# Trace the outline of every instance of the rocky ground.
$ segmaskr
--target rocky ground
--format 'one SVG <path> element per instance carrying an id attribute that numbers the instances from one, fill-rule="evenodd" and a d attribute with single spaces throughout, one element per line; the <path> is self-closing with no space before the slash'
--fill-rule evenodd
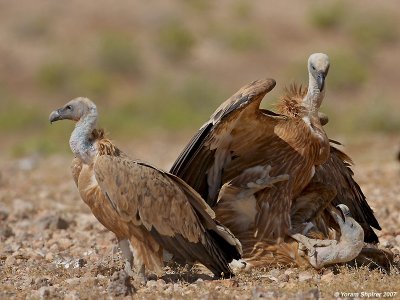
<path id="1" fill-rule="evenodd" d="M 80 199 L 69 173 L 70 156 L 32 157 L 1 161 L 0 182 L 0 299 L 48 299 L 123 298 L 156 299 L 160 298 L 179 299 L 199 298 L 208 299 L 294 298 L 298 299 L 329 298 L 352 296 L 341 292 L 359 293 L 364 292 L 372 293 L 397 292 L 397 296 L 393 294 L 380 294 L 383 296 L 400 297 L 400 275 L 398 265 L 400 249 L 400 167 L 394 156 L 378 160 L 362 160 L 356 169 L 357 179 L 374 209 L 383 229 L 379 234 L 382 247 L 391 250 L 395 255 L 395 263 L 389 275 L 378 270 L 370 271 L 365 268 L 354 268 L 342 267 L 337 270 L 325 269 L 320 271 L 289 268 L 260 269 L 239 275 L 233 279 L 220 281 L 210 280 L 209 273 L 198 267 L 193 269 L 165 268 L 165 275 L 160 278 L 151 277 L 145 286 L 141 286 L 127 278 L 121 270 L 123 265 L 114 236 L 100 225 Z M 160 163 L 166 167 L 169 163 Z"/>

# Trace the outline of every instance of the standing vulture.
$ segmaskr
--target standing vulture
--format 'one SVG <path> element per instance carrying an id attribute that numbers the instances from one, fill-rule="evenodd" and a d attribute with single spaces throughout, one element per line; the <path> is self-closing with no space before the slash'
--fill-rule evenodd
<path id="1" fill-rule="evenodd" d="M 259 190 L 254 200 L 247 204 L 252 207 L 248 227 L 242 232 L 247 234 L 251 232 L 254 242 L 265 240 L 273 242 L 280 241 L 287 235 L 290 228 L 290 212 L 292 201 L 307 186 L 315 172 L 315 165 L 323 164 L 329 156 L 329 141 L 320 122 L 318 111 L 325 94 L 325 81 L 329 68 L 329 57 L 321 53 L 311 54 L 308 61 L 309 79 L 308 93 L 302 100 L 302 114 L 293 118 L 275 114 L 259 108 L 263 96 L 275 86 L 275 81 L 271 79 L 255 81 L 242 89 L 221 105 L 182 152 L 170 171 L 184 180 L 202 195 L 212 207 L 216 204 L 219 190 L 223 183 L 229 182 L 246 170 L 256 166 L 268 167 L 272 178 L 280 176 L 281 180 L 272 186 L 264 185 L 262 181 L 253 183 Z M 236 236 L 240 239 L 240 234 Z"/>
<path id="2" fill-rule="evenodd" d="M 145 267 L 159 274 L 162 272 L 163 260 L 163 247 L 178 260 L 189 263 L 200 262 L 212 271 L 216 277 L 230 277 L 232 273 L 228 263 L 241 257 L 241 246 L 238 240 L 223 226 L 214 220 L 215 214 L 203 199 L 189 186 L 179 178 L 144 162 L 130 159 L 106 138 L 103 131 L 96 129 L 98 115 L 96 105 L 87 98 L 76 98 L 49 115 L 50 122 L 66 119 L 75 121 L 76 125 L 71 135 L 69 143 L 75 158 L 72 165 L 72 173 L 83 201 L 88 205 L 95 216 L 104 226 L 116 235 L 130 272 L 134 255 L 137 274 L 141 280 L 145 280 Z"/>
<path id="3" fill-rule="evenodd" d="M 361 189 L 353 177 L 353 172 L 350 167 L 353 163 L 350 157 L 334 146 L 341 143 L 331 140 L 329 159 L 323 164 L 316 166 L 315 174 L 312 179 L 310 185 L 317 183 L 321 183 L 328 184 L 335 187 L 337 194 L 332 201 L 332 205 L 336 206 L 340 204 L 344 204 L 349 208 L 350 212 L 354 218 L 362 227 L 364 231 L 364 242 L 377 244 L 379 241 L 377 236 L 371 227 L 381 231 L 381 228 L 371 209 L 366 200 L 366 198 Z M 278 112 L 283 115 L 293 117 L 299 114 L 301 110 L 301 101 L 307 93 L 307 89 L 300 86 L 292 85 L 285 91 L 285 93 L 281 98 L 277 106 Z M 324 123 L 329 122 L 325 118 Z"/>
<path id="4" fill-rule="evenodd" d="M 320 224 L 321 214 L 328 206 L 337 193 L 335 185 L 344 181 L 355 189 L 357 197 L 361 191 L 353 180 L 351 171 L 343 160 L 337 161 L 338 149 L 330 153 L 329 141 L 322 127 L 318 110 L 325 93 L 325 80 L 329 67 L 329 60 L 326 55 L 317 53 L 310 56 L 308 61 L 309 85 L 306 93 L 299 100 L 294 113 L 278 114 L 259 108 L 260 103 L 265 94 L 275 86 L 275 81 L 271 79 L 256 81 L 244 87 L 222 104 L 192 139 L 180 155 L 171 169 L 172 173 L 182 178 L 200 193 L 216 211 L 217 219 L 230 228 L 242 243 L 244 259 L 259 264 L 304 262 L 313 264 L 310 260 L 296 259 L 298 248 L 298 241 L 309 246 L 318 246 L 314 240 L 312 244 L 306 240 L 304 235 L 324 239 L 329 238 L 328 230 L 331 225 L 343 232 L 340 247 L 335 246 L 336 241 L 318 242 L 324 246 L 330 246 L 329 250 L 336 251 L 356 238 L 350 253 L 337 253 L 337 258 L 327 257 L 314 267 L 353 259 L 362 249 L 363 231 L 357 222 L 348 214 L 341 219 L 337 217 L 340 213 L 334 207 L 330 207 L 323 220 L 328 220 L 316 234 L 311 221 Z M 312 178 L 322 178 L 315 172 L 321 172 L 329 177 L 337 163 L 341 167 L 335 171 L 340 177 L 339 181 L 329 180 L 327 184 L 311 183 Z M 343 203 L 358 209 L 366 204 L 364 197 L 354 198 L 351 191 L 350 198 Z M 336 164 L 328 164 L 328 168 L 321 168 L 333 157 Z M 347 210 L 347 206 L 341 206 L 340 211 Z M 293 107 L 283 105 L 288 111 Z M 304 200 L 298 201 L 302 195 L 306 196 Z"/>

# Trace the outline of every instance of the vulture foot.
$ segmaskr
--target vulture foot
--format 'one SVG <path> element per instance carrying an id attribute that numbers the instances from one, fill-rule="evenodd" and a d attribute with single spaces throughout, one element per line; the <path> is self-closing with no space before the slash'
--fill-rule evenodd
<path id="1" fill-rule="evenodd" d="M 299 242 L 299 250 L 302 253 L 307 250 L 308 256 L 313 257 L 316 253 L 317 247 L 325 247 L 334 246 L 338 243 L 337 242 L 336 240 L 322 240 L 309 238 L 301 234 L 296 233 L 298 234 L 295 234 L 291 235 L 292 238 Z"/>
<path id="2" fill-rule="evenodd" d="M 240 272 L 248 270 L 250 265 L 244 260 L 242 259 L 236 260 L 235 258 L 229 265 L 233 271 L 234 274 L 236 274 Z"/>
<path id="3" fill-rule="evenodd" d="M 129 240 L 126 239 L 124 240 L 119 241 L 119 246 L 122 253 L 122 255 L 125 261 L 125 265 L 124 270 L 129 277 L 134 278 L 135 276 L 134 272 L 132 271 L 134 259 L 132 248 L 131 249 Z"/>
<path id="4" fill-rule="evenodd" d="M 278 182 L 285 181 L 289 179 L 289 174 L 280 175 L 272 177 L 269 174 L 272 168 L 269 164 L 266 166 L 258 166 L 251 168 L 247 169 L 242 175 L 248 174 L 252 177 L 257 177 L 255 178 L 251 178 L 252 181 L 247 182 L 243 187 L 244 189 L 240 192 L 239 197 L 246 198 L 266 188 L 271 187 Z"/>
<path id="5" fill-rule="evenodd" d="M 140 285 L 146 285 L 147 281 L 147 278 L 145 274 L 145 267 L 143 263 L 141 266 L 137 266 L 136 268 L 136 272 L 131 272 L 134 274 L 130 275 L 132 279 Z"/>
<path id="6" fill-rule="evenodd" d="M 325 266 L 340 263 L 346 263 L 357 257 L 361 251 L 364 245 L 364 232 L 362 228 L 351 216 L 349 209 L 344 205 L 338 205 L 338 209 L 331 209 L 330 213 L 340 227 L 340 237 L 339 241 L 333 240 L 313 240 L 299 234 L 292 235 L 293 238 L 305 246 L 308 251 L 308 255 L 306 258 L 313 267 L 319 269 Z"/>

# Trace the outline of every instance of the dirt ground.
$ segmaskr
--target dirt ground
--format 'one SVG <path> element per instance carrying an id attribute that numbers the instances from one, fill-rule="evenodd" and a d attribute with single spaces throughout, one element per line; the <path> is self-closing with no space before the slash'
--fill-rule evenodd
<path id="1" fill-rule="evenodd" d="M 128 279 L 120 271 L 123 265 L 114 236 L 100 225 L 80 199 L 69 173 L 71 155 L 42 157 L 32 156 L 21 159 L 1 159 L 0 179 L 0 299 L 54 299 L 122 298 L 155 299 L 161 298 L 176 299 L 220 299 L 291 298 L 301 299 L 349 297 L 357 295 L 344 293 L 359 293 L 358 297 L 380 296 L 376 294 L 360 294 L 365 293 L 381 293 L 381 297 L 400 297 L 400 275 L 398 265 L 400 249 L 400 165 L 396 158 L 398 143 L 391 137 L 380 137 L 373 144 L 369 140 L 353 141 L 346 150 L 356 159 L 355 173 L 357 179 L 366 195 L 383 229 L 379 234 L 381 247 L 391 249 L 395 255 L 396 264 L 392 267 L 390 275 L 377 270 L 370 271 L 365 268 L 352 268 L 342 267 L 336 272 L 328 268 L 319 271 L 288 268 L 260 269 L 237 275 L 233 280 L 213 281 L 205 270 L 198 267 L 190 270 L 166 268 L 164 277 L 151 279 L 144 287 Z M 152 142 L 124 146 L 132 155 L 147 159 L 167 169 L 186 140 L 175 143 L 173 147 L 161 139 L 153 139 Z"/>

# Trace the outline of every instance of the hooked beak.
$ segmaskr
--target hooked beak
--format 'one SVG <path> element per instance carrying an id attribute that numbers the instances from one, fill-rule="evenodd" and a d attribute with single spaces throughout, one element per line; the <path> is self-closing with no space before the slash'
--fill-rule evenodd
<path id="1" fill-rule="evenodd" d="M 61 120 L 63 119 L 62 115 L 60 113 L 60 109 L 54 111 L 50 114 L 49 119 L 50 123 L 52 123 L 56 121 Z"/>
<path id="2" fill-rule="evenodd" d="M 333 217 L 338 224 L 340 226 L 341 226 L 346 222 L 346 218 L 351 216 L 351 215 L 350 211 L 347 206 L 343 204 L 336 205 L 338 209 L 332 209 L 331 212 L 332 217 Z M 338 211 L 339 213 L 339 214 L 337 213 Z"/>
<path id="3" fill-rule="evenodd" d="M 324 88 L 325 79 L 326 75 L 324 73 L 320 72 L 317 75 L 317 82 L 318 88 L 321 92 Z"/>

